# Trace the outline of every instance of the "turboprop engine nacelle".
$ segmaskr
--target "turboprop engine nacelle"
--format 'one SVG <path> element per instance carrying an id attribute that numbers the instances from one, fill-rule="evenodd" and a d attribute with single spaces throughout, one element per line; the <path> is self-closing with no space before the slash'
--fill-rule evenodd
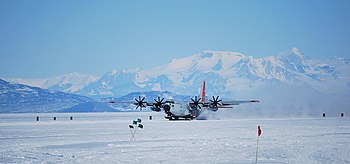
<path id="1" fill-rule="evenodd" d="M 153 106 L 149 108 L 153 111 L 160 112 L 161 110 L 161 108 Z"/>

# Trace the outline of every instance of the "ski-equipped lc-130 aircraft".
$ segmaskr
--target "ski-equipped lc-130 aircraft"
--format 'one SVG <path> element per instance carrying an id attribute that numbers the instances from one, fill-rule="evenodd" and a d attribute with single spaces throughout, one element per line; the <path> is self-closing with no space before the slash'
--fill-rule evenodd
<path id="1" fill-rule="evenodd" d="M 242 103 L 249 103 L 260 102 L 257 100 L 253 100 L 233 101 L 235 100 L 229 101 L 224 101 L 218 98 L 220 96 L 213 97 L 208 101 L 205 100 L 206 94 L 206 85 L 205 80 L 202 87 L 201 99 L 200 97 L 198 100 L 196 95 L 194 99 L 192 97 L 190 102 L 179 102 L 172 100 L 167 100 L 163 101 L 164 99 L 163 97 L 161 100 L 159 96 L 158 99 L 154 99 L 155 102 L 145 102 L 145 97 L 138 96 L 138 99 L 135 99 L 136 102 L 114 102 L 112 101 L 108 103 L 125 103 L 132 104 L 136 105 L 136 109 L 140 108 L 141 110 L 147 106 L 153 111 L 159 112 L 163 110 L 166 114 L 165 118 L 170 120 L 189 119 L 194 119 L 198 117 L 203 111 L 207 110 L 216 112 L 220 108 L 232 108 L 232 105 L 238 105 Z"/>

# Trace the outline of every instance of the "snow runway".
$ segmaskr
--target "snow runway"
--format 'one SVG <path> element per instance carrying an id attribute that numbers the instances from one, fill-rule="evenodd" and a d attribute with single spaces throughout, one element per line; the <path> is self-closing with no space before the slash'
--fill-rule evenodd
<path id="1" fill-rule="evenodd" d="M 213 120 L 175 121 L 163 120 L 163 113 L 147 112 L 140 113 L 115 113 L 59 114 L 0 114 L 0 163 L 133 163 L 255 163 L 255 158 L 257 130 L 257 125 L 260 125 L 263 131 L 259 142 L 259 163 L 350 163 L 350 118 L 273 119 L 235 119 Z M 128 126 L 135 118 L 142 118 L 144 129 L 138 129 L 136 133 L 136 142 L 130 142 L 130 131 Z M 153 115 L 153 121 L 148 120 L 149 115 Z M 40 116 L 40 121 L 35 121 L 35 116 Z M 73 116 L 74 120 L 70 121 L 68 116 Z M 53 121 L 53 116 L 57 116 L 57 121 Z"/>

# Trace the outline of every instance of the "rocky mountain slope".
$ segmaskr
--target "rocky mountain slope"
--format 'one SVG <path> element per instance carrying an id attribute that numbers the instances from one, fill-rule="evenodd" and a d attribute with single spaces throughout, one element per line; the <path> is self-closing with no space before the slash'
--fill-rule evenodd
<path id="1" fill-rule="evenodd" d="M 46 89 L 42 89 L 37 87 L 33 87 L 25 85 L 7 82 L 0 79 L 0 113 L 9 113 L 40 112 L 56 112 L 62 109 L 71 107 L 78 104 L 91 101 L 91 99 L 87 97 L 73 94 L 68 94 L 63 92 L 55 91 L 51 91 Z"/>

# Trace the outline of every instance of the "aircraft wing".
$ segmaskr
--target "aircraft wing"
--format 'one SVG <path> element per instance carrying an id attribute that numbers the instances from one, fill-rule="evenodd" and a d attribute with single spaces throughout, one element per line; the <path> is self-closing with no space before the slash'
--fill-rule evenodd
<path id="1" fill-rule="evenodd" d="M 134 104 L 136 102 L 120 102 L 110 101 L 107 103 L 118 104 Z"/>
<path id="2" fill-rule="evenodd" d="M 216 99 L 215 101 L 211 100 L 211 102 L 198 102 L 198 106 L 200 104 L 204 107 L 208 107 L 210 106 L 220 108 L 231 108 L 233 107 L 229 107 L 233 105 L 238 105 L 244 103 L 250 103 L 261 102 L 258 100 L 240 100 L 242 101 L 234 100 L 224 100 L 226 101 L 218 100 Z M 196 105 L 194 102 L 190 102 L 189 105 L 193 106 L 197 106 Z"/>
<path id="3" fill-rule="evenodd" d="M 139 105 L 139 103 L 135 102 L 119 102 L 111 101 L 108 103 L 115 104 L 128 104 Z M 147 106 L 153 106 L 157 103 L 140 102 L 144 105 Z"/>
<path id="4" fill-rule="evenodd" d="M 158 108 L 162 106 L 164 104 L 163 100 L 165 99 L 163 97 L 161 100 L 159 96 L 157 101 L 155 98 L 154 100 L 156 101 L 152 103 L 145 102 L 145 97 L 142 98 L 140 95 L 137 100 L 135 97 L 135 102 L 119 102 L 111 101 L 108 103 L 124 104 L 132 104 L 136 105 L 136 109 L 138 109 L 140 106 L 141 110 L 143 107 L 150 106 L 154 106 Z"/>
<path id="5" fill-rule="evenodd" d="M 139 103 L 135 102 L 130 102 L 132 101 L 126 102 L 127 101 L 123 102 L 109 101 L 110 104 L 132 104 L 136 105 Z M 147 105 L 147 103 L 142 102 L 143 105 Z"/>
<path id="6" fill-rule="evenodd" d="M 234 100 L 230 100 L 232 101 L 222 101 L 220 106 L 224 106 L 237 105 L 244 103 L 248 103 L 261 102 L 258 100 L 244 100 L 240 101 Z"/>

